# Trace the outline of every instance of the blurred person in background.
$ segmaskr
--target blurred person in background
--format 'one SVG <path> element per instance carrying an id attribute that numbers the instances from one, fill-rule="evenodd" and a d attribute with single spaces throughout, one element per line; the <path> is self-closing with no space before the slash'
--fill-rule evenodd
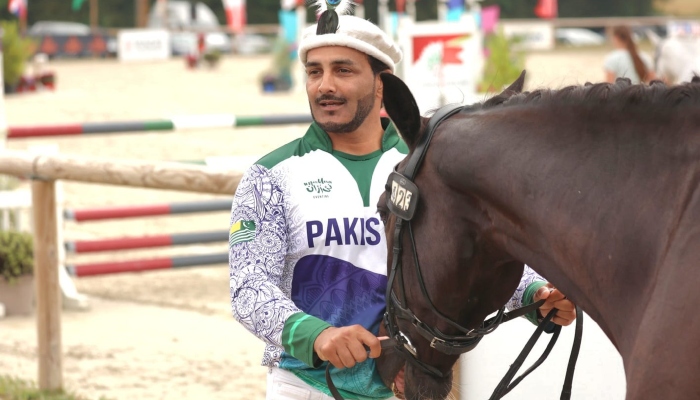
<path id="1" fill-rule="evenodd" d="M 615 50 L 607 55 L 604 62 L 604 68 L 606 76 L 606 81 L 612 83 L 618 78 L 627 78 L 631 80 L 632 84 L 647 83 L 657 78 L 653 68 L 653 62 L 650 56 L 638 50 L 633 38 L 630 28 L 626 26 L 617 26 L 612 28 L 611 33 L 611 38 Z"/>

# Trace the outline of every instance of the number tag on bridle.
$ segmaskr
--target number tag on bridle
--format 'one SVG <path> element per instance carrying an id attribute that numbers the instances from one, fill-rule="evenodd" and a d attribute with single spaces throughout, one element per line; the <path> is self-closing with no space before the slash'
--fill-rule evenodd
<path id="1" fill-rule="evenodd" d="M 387 201 L 387 206 L 389 210 L 400 218 L 407 221 L 412 219 L 414 215 L 418 200 L 418 188 L 411 180 L 396 172 L 392 172 L 389 177 L 387 184 L 391 189 L 391 194 Z"/>

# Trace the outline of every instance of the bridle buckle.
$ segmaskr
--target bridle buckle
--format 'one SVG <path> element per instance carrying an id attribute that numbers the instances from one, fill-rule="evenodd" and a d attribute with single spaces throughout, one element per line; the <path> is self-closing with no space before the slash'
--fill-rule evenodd
<path id="1" fill-rule="evenodd" d="M 409 339 L 403 332 L 399 331 L 399 334 L 401 338 L 400 340 L 403 344 L 404 348 L 415 357 L 417 357 L 417 351 L 415 347 L 414 347 Z"/>
<path id="2" fill-rule="evenodd" d="M 441 345 L 443 345 L 447 342 L 446 341 L 437 337 L 433 337 L 433 338 L 430 343 L 430 347 L 432 348 L 436 348 L 436 345 L 439 341 Z"/>

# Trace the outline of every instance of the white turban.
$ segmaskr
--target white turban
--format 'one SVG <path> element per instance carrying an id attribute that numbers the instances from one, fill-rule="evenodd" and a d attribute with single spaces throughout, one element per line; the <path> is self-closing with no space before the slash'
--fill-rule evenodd
<path id="1" fill-rule="evenodd" d="M 402 52 L 389 36 L 376 25 L 366 20 L 350 15 L 340 15 L 339 20 L 339 25 L 336 33 L 316 35 L 317 25 L 311 26 L 305 29 L 298 50 L 300 61 L 306 64 L 308 51 L 315 48 L 329 46 L 342 46 L 351 48 L 372 56 L 386 64 L 394 73 L 396 64 L 402 60 Z"/>

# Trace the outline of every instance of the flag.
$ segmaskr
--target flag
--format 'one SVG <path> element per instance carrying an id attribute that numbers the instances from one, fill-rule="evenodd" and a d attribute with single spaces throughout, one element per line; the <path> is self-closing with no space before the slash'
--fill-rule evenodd
<path id="1" fill-rule="evenodd" d="M 72 7 L 73 11 L 76 11 L 80 10 L 81 7 L 84 1 L 85 0 L 72 0 Z"/>
<path id="2" fill-rule="evenodd" d="M 27 7 L 26 0 L 9 0 L 8 3 L 8 8 L 9 12 L 19 17 L 21 17 L 26 14 L 26 9 Z"/>
<path id="3" fill-rule="evenodd" d="M 558 14 L 557 0 L 539 0 L 534 10 L 535 15 L 540 18 L 547 19 L 557 18 Z"/>
<path id="4" fill-rule="evenodd" d="M 464 0 L 447 0 L 447 6 L 448 10 L 447 11 L 446 20 L 449 22 L 458 22 L 461 18 L 464 13 Z"/>
<path id="5" fill-rule="evenodd" d="M 292 10 L 287 10 L 281 9 L 278 13 L 279 20 L 283 32 L 283 36 L 288 44 L 294 43 L 297 41 L 298 21 L 296 11 Z"/>
<path id="6" fill-rule="evenodd" d="M 230 246 L 240 243 L 251 241 L 255 238 L 255 233 L 256 225 L 254 221 L 239 220 L 231 226 L 229 234 L 229 242 Z"/>
<path id="7" fill-rule="evenodd" d="M 222 0 L 224 7 L 228 26 L 231 31 L 237 33 L 241 33 L 246 23 L 246 13 L 245 0 Z"/>
<path id="8" fill-rule="evenodd" d="M 405 11 L 405 0 L 396 0 L 396 11 L 399 13 L 404 13 Z"/>
<path id="9" fill-rule="evenodd" d="M 500 7 L 497 5 L 493 5 L 491 6 L 486 6 L 481 9 L 481 28 L 484 33 L 490 33 L 494 32 L 499 19 L 500 13 Z"/>

